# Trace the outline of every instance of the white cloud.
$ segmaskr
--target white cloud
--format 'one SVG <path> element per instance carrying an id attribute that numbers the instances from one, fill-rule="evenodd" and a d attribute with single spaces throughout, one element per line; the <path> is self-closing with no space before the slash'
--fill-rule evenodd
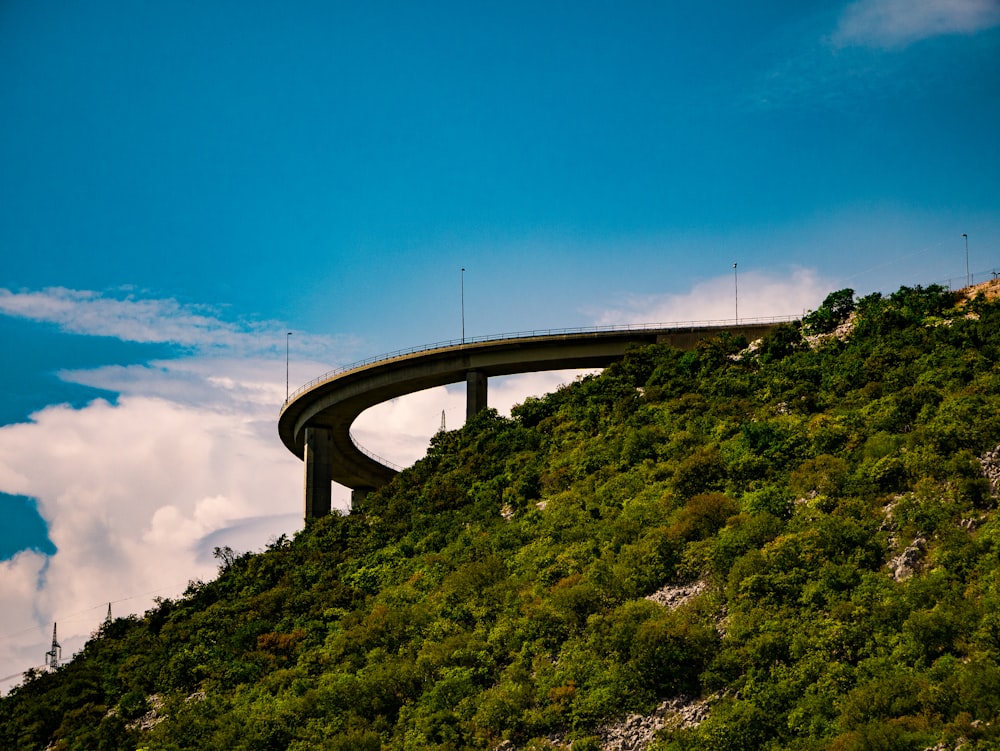
<path id="1" fill-rule="evenodd" d="M 833 38 L 835 44 L 841 46 L 899 47 L 927 38 L 950 34 L 971 34 L 1000 24 L 1000 3 L 996 0 L 858 0 L 845 8 Z"/>
<path id="2" fill-rule="evenodd" d="M 38 587 L 48 562 L 48 557 L 34 551 L 22 551 L 9 560 L 0 561 L 0 601 L 5 605 L 0 611 L 0 678 L 7 679 L 0 682 L 0 691 L 5 691 L 11 686 L 20 682 L 20 673 L 29 668 L 44 665 L 44 654 L 49 645 L 47 639 L 51 638 L 51 623 L 47 624 L 48 636 L 45 622 L 38 619 L 34 607 Z"/>
<path id="3" fill-rule="evenodd" d="M 800 316 L 804 311 L 817 307 L 830 290 L 829 285 L 821 280 L 813 269 L 795 269 L 788 277 L 753 271 L 741 272 L 736 274 L 717 277 L 698 283 L 688 293 L 634 297 L 626 299 L 619 308 L 597 312 L 598 324 L 607 325 L 629 323 L 713 322 L 732 321 L 738 315 L 740 320 L 762 317 Z"/>
<path id="4" fill-rule="evenodd" d="M 270 408 L 276 413 L 285 397 L 284 362 L 274 359 L 200 356 L 168 360 L 155 360 L 147 363 L 126 366 L 112 365 L 84 370 L 66 370 L 59 373 L 62 380 L 127 395 L 154 396 L 191 405 L 211 405 L 216 408 L 244 409 L 247 404 Z M 303 381 L 327 370 L 329 365 L 315 361 L 296 358 L 292 365 L 292 384 Z"/>
<path id="5" fill-rule="evenodd" d="M 10 316 L 57 324 L 64 332 L 115 337 L 124 341 L 143 342 L 169 342 L 184 345 L 232 345 L 243 332 L 236 325 L 219 320 L 207 306 L 184 306 L 172 299 L 157 299 L 111 298 L 97 292 L 56 287 L 37 291 L 13 292 L 0 288 L 0 312 Z"/>
<path id="6" fill-rule="evenodd" d="M 814 15 L 809 29 L 787 41 L 768 67 L 753 74 L 753 79 L 740 98 L 740 103 L 754 110 L 837 111 L 843 115 L 862 118 L 869 116 L 868 103 L 874 100 L 912 101 L 930 95 L 947 84 L 963 61 L 949 57 L 917 60 L 910 55 L 884 54 L 887 50 L 898 51 L 920 40 L 947 35 L 972 34 L 1000 25 L 1000 0 L 858 0 L 846 5 L 835 17 L 822 10 Z"/>
<path id="7" fill-rule="evenodd" d="M 0 314 L 34 321 L 55 324 L 66 333 L 112 337 L 131 342 L 175 344 L 200 350 L 222 350 L 230 354 L 276 353 L 286 347 L 286 327 L 275 321 L 230 322 L 220 317 L 219 311 L 210 306 L 183 304 L 174 299 L 138 298 L 131 295 L 115 297 L 100 292 L 53 287 L 37 291 L 14 292 L 0 287 Z M 300 334 L 290 341 L 295 350 L 321 356 L 340 354 L 358 343 L 352 339 Z"/>

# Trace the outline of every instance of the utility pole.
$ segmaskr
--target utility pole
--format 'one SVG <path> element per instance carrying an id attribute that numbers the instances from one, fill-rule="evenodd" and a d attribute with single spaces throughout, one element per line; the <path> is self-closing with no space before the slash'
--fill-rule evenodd
<path id="1" fill-rule="evenodd" d="M 962 235 L 965 240 L 965 249 L 966 271 L 966 287 L 970 286 L 971 282 L 969 270 L 968 238 L 967 233 L 962 233 Z"/>
<path id="2" fill-rule="evenodd" d="M 286 403 L 289 396 L 289 343 L 292 332 L 287 332 L 286 337 Z"/>
<path id="3" fill-rule="evenodd" d="M 735 304 L 736 324 L 739 325 L 738 302 L 738 279 L 737 264 L 735 261 L 733 265 L 734 273 L 734 286 Z"/>
<path id="4" fill-rule="evenodd" d="M 465 345 L 465 327 L 464 304 L 464 276 L 465 270 L 464 266 L 461 270 L 461 318 L 462 340 L 462 344 Z"/>

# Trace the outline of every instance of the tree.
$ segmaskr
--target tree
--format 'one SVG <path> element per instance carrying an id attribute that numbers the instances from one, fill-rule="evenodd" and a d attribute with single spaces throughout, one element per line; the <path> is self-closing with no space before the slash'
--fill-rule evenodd
<path id="1" fill-rule="evenodd" d="M 803 317 L 803 322 L 810 333 L 818 334 L 831 332 L 844 322 L 855 309 L 854 289 L 846 288 L 829 294 L 818 309 Z"/>

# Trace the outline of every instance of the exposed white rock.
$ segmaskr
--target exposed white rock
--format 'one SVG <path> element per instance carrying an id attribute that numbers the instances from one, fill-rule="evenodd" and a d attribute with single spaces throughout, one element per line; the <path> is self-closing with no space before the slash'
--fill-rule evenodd
<path id="1" fill-rule="evenodd" d="M 990 482 L 991 494 L 995 496 L 1000 494 L 1000 445 L 985 453 L 979 460 L 983 474 Z"/>
<path id="2" fill-rule="evenodd" d="M 903 581 L 910 578 L 918 571 L 926 550 L 926 540 L 922 537 L 918 537 L 899 554 L 891 559 L 888 564 L 896 581 Z"/>
<path id="3" fill-rule="evenodd" d="M 668 585 L 647 596 L 646 599 L 653 601 L 669 609 L 674 609 L 688 602 L 706 590 L 707 584 L 702 580 L 683 585 Z"/>
<path id="4" fill-rule="evenodd" d="M 641 715 L 633 714 L 600 728 L 598 732 L 601 739 L 602 751 L 645 751 L 652 742 L 656 733 L 665 727 L 680 728 L 695 727 L 707 717 L 709 709 L 707 701 L 695 700 L 684 697 L 677 697 L 661 703 L 650 715 Z"/>
<path id="5" fill-rule="evenodd" d="M 143 716 L 126 725 L 130 729 L 139 729 L 143 731 L 148 731 L 167 718 L 159 712 L 163 707 L 163 699 L 161 695 L 157 694 L 152 694 L 147 698 L 147 702 L 150 708 Z"/>

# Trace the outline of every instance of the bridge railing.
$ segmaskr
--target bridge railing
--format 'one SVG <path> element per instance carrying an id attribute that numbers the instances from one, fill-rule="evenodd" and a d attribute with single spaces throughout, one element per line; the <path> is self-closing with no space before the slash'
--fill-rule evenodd
<path id="1" fill-rule="evenodd" d="M 404 468 L 389 460 L 374 453 L 359 443 L 352 432 L 349 435 L 352 443 L 358 450 L 369 458 L 398 472 Z"/>
<path id="2" fill-rule="evenodd" d="M 468 345 L 500 341 L 578 334 L 661 330 L 695 328 L 707 328 L 731 325 L 742 325 L 762 323 L 781 323 L 799 320 L 800 316 L 772 316 L 768 317 L 750 317 L 735 319 L 712 319 L 665 323 L 626 324 L 568 328 L 544 329 L 460 338 L 419 345 L 374 356 L 332 369 L 304 384 L 288 395 L 282 406 L 282 411 L 293 400 L 317 385 L 352 370 L 424 352 Z"/>

